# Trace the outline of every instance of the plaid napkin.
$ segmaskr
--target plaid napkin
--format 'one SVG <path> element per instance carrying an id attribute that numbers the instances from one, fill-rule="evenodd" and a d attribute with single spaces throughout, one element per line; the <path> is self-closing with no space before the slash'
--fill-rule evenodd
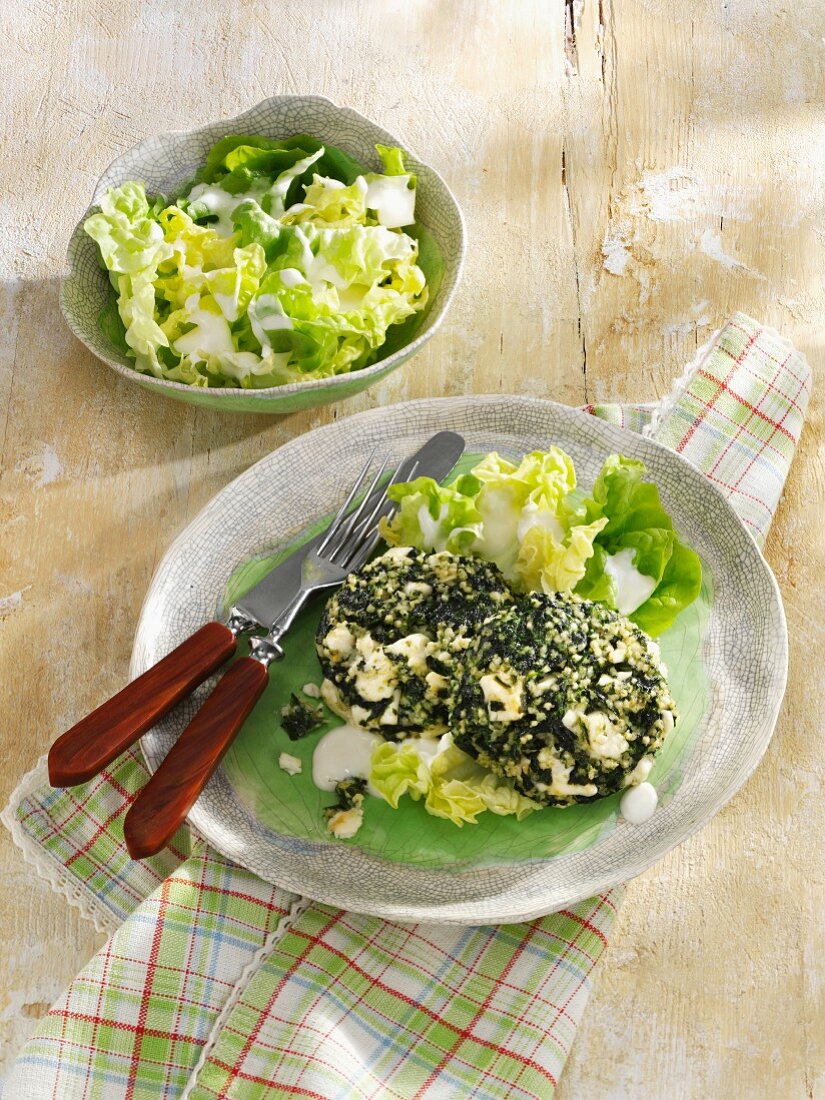
<path id="1" fill-rule="evenodd" d="M 607 944 L 621 889 L 524 925 L 468 928 L 390 923 L 317 904 L 262 881 L 214 852 L 185 827 L 172 850 L 139 864 L 128 859 L 122 836 L 122 818 L 147 775 L 138 755 L 127 753 L 100 777 L 77 789 L 54 791 L 46 784 L 44 761 L 24 780 L 2 817 L 27 859 L 110 937 L 40 1024 L 15 1063 L 5 1094 L 14 1100 L 152 1098 L 384 1098 L 548 1098 L 553 1094 L 587 1000 L 592 973 Z M 658 406 L 588 406 L 590 413 L 650 435 L 683 454 L 723 489 L 758 542 L 764 540 L 799 438 L 810 391 L 810 372 L 803 358 L 776 333 L 737 313 L 700 352 L 668 398 Z"/>

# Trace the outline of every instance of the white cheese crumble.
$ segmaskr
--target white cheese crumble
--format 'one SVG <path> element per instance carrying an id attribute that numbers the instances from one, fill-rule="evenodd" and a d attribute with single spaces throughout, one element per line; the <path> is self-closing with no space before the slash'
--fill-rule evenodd
<path id="1" fill-rule="evenodd" d="M 544 769 L 549 768 L 552 774 L 552 780 L 551 785 L 537 784 L 538 789 L 547 791 L 551 795 L 557 797 L 566 797 L 577 796 L 590 797 L 598 794 L 598 789 L 595 784 L 573 784 L 569 783 L 569 777 L 573 769 L 573 765 L 567 767 L 558 759 L 550 747 L 546 747 L 541 749 L 538 755 L 539 766 Z"/>
<path id="2" fill-rule="evenodd" d="M 516 675 L 511 678 L 513 682 L 509 683 L 495 674 L 488 674 L 481 677 L 479 682 L 487 707 L 490 721 L 507 722 L 516 720 L 522 717 L 524 713 L 523 704 L 524 679 Z"/>
<path id="3" fill-rule="evenodd" d="M 652 769 L 655 760 L 649 756 L 644 756 L 638 762 L 636 766 L 627 779 L 626 786 L 635 786 L 645 781 L 648 777 Z"/>
<path id="4" fill-rule="evenodd" d="M 342 810 L 333 815 L 329 820 L 327 826 L 329 832 L 338 839 L 349 839 L 355 836 L 363 824 L 363 808 L 359 806 L 346 810 Z"/>
<path id="5" fill-rule="evenodd" d="M 428 672 L 427 658 L 433 647 L 431 640 L 424 633 L 413 633 L 396 641 L 390 645 L 386 646 L 386 653 L 404 657 L 409 664 L 412 671 L 416 674 L 423 677 Z"/>
<path id="6" fill-rule="evenodd" d="M 582 715 L 582 721 L 586 729 L 591 754 L 597 758 L 604 759 L 618 760 L 628 748 L 628 741 L 614 728 L 607 715 L 602 712 L 595 711 Z"/>
<path id="7" fill-rule="evenodd" d="M 321 690 L 319 685 L 310 682 L 303 685 L 302 690 L 303 694 L 308 697 L 317 699 L 321 697 Z"/>
<path id="8" fill-rule="evenodd" d="M 283 751 L 279 756 L 279 767 L 290 775 L 296 775 L 302 773 L 302 763 L 299 758 Z"/>
<path id="9" fill-rule="evenodd" d="M 326 634 L 323 643 L 330 652 L 342 658 L 350 655 L 355 645 L 355 639 L 353 635 L 346 625 L 342 624 L 338 624 Z"/>
<path id="10" fill-rule="evenodd" d="M 361 667 L 356 667 L 353 679 L 358 694 L 367 702 L 376 702 L 392 697 L 396 686 L 396 675 L 393 663 L 379 643 L 369 634 L 364 634 L 356 641 L 356 650 L 361 660 Z"/>
<path id="11" fill-rule="evenodd" d="M 404 587 L 405 594 L 410 595 L 421 594 L 419 595 L 427 596 L 431 595 L 433 590 L 431 585 L 425 582 L 415 582 L 411 581 L 406 583 Z"/>

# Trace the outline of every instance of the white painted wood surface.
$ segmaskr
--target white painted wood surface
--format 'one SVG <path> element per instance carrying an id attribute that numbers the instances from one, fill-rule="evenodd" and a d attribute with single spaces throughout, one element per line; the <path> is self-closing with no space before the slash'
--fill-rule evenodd
<path id="1" fill-rule="evenodd" d="M 167 545 L 214 492 L 267 451 L 313 425 L 378 404 L 438 393 L 516 391 L 571 402 L 655 398 L 723 317 L 738 307 L 778 327 L 807 354 L 820 377 L 825 315 L 825 10 L 819 0 L 569 0 L 315 0 L 313 4 L 143 0 L 17 0 L 2 7 L 2 324 L 0 328 L 0 573 L 2 800 L 55 735 L 124 681 L 136 615 L 155 564 Z M 229 418 L 156 399 L 120 380 L 86 353 L 61 324 L 56 290 L 67 238 L 106 162 L 146 134 L 230 115 L 275 92 L 320 92 L 362 110 L 398 134 L 450 180 L 466 213 L 470 245 L 465 278 L 443 332 L 398 375 L 338 408 L 277 419 Z M 810 420 L 767 551 L 785 596 L 791 635 L 791 679 L 785 708 L 766 760 L 739 796 L 698 835 L 631 885 L 561 1086 L 560 1098 L 825 1097 L 825 832 L 822 699 L 825 480 L 821 396 L 816 388 Z M 29 872 L 4 836 L 0 841 L 0 910 L 5 958 L 0 995 L 0 1063 L 8 1061 L 38 1018 L 99 943 L 99 937 Z"/>

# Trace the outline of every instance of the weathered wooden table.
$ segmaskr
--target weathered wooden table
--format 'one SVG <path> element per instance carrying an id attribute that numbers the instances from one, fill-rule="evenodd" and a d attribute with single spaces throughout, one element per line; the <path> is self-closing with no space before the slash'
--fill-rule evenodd
<path id="1" fill-rule="evenodd" d="M 513 391 L 570 402 L 656 398 L 722 319 L 737 307 L 776 326 L 799 345 L 821 375 L 825 304 L 825 10 L 819 0 L 625 0 L 317 0 L 312 4 L 22 0 L 4 7 L 2 242 L 6 278 L 0 331 L 2 714 L 3 760 L 0 801 L 58 733 L 124 681 L 137 610 L 162 551 L 215 491 L 272 448 L 329 418 L 421 395 Z M 376 389 L 332 409 L 277 419 L 224 416 L 157 399 L 120 380 L 76 343 L 60 320 L 56 290 L 67 238 L 106 162 L 143 136 L 236 113 L 273 92 L 321 92 L 367 113 L 402 137 L 450 180 L 466 214 L 470 245 L 465 277 L 444 330 L 408 366 Z M 791 639 L 791 682 L 775 739 L 755 776 L 714 822 L 631 885 L 558 1095 L 564 1098 L 825 1097 L 825 826 L 822 710 L 825 590 L 822 394 L 816 389 L 810 419 L 767 550 L 785 596 Z M 6 1060 L 98 944 L 97 934 L 30 872 L 4 835 L 0 840 L 0 925 L 3 943 L 0 1043 Z"/>

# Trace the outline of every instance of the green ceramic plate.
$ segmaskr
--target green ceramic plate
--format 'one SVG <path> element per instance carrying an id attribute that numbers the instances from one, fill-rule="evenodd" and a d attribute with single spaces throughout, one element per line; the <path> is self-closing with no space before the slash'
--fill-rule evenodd
<path id="1" fill-rule="evenodd" d="M 311 534 L 342 498 L 369 448 L 376 447 L 397 461 L 437 430 L 454 429 L 466 437 L 469 455 L 495 450 L 512 457 L 555 443 L 572 454 L 582 486 L 590 486 L 607 454 L 618 451 L 643 460 L 682 536 L 702 556 L 705 580 L 700 598 L 660 640 L 681 719 L 658 759 L 651 777 L 660 794 L 660 807 L 650 822 L 634 827 L 618 818 L 616 796 L 585 806 L 540 811 L 520 822 L 487 814 L 460 829 L 405 799 L 396 811 L 377 799 L 368 799 L 364 825 L 353 841 L 335 841 L 325 831 L 322 809 L 333 800 L 311 784 L 311 753 L 323 730 L 293 744 L 280 727 L 280 710 L 291 692 L 321 679 L 312 641 L 322 602 L 308 607 L 286 639 L 286 660 L 271 669 L 271 684 L 191 814 L 191 822 L 217 848 L 264 877 L 327 902 L 398 919 L 480 922 L 523 919 L 564 906 L 638 873 L 695 829 L 726 801 L 756 765 L 770 737 L 784 685 L 786 658 L 785 624 L 775 582 L 758 549 L 720 493 L 682 459 L 651 441 L 562 406 L 512 396 L 424 401 L 368 412 L 307 434 L 270 455 L 217 495 L 169 550 L 151 586 L 138 629 L 132 671 L 138 674 L 208 619 L 220 614 L 291 546 Z M 143 739 L 149 766 L 156 766 L 208 690 L 208 685 Z M 277 767 L 281 751 L 289 751 L 304 761 L 304 772 L 293 778 Z"/>

